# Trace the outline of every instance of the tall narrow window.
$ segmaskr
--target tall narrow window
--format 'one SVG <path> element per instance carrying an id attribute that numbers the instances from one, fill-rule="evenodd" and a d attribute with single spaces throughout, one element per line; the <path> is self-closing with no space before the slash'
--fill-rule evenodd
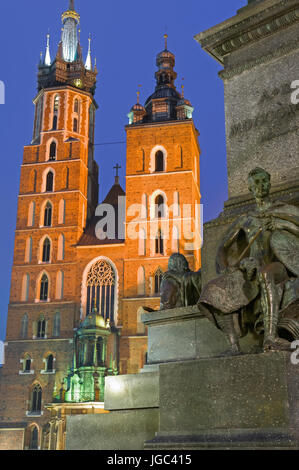
<path id="1" fill-rule="evenodd" d="M 53 372 L 53 370 L 54 358 L 52 354 L 51 354 L 47 356 L 46 361 L 46 372 Z"/>
<path id="2" fill-rule="evenodd" d="M 37 325 L 37 338 L 45 338 L 46 334 L 46 321 L 44 316 L 42 315 L 41 315 L 38 320 Z"/>
<path id="3" fill-rule="evenodd" d="M 50 149 L 49 160 L 56 160 L 56 154 L 57 148 L 56 143 L 57 142 L 53 141 L 50 146 Z"/>
<path id="4" fill-rule="evenodd" d="M 174 196 L 173 213 L 174 217 L 178 217 L 180 214 L 180 207 L 179 192 L 177 191 L 174 192 Z"/>
<path id="5" fill-rule="evenodd" d="M 32 363 L 31 357 L 27 354 L 26 354 L 23 361 L 23 372 L 28 373 L 30 373 L 31 369 L 31 361 Z"/>
<path id="6" fill-rule="evenodd" d="M 78 99 L 75 99 L 74 104 L 74 112 L 77 113 L 79 112 L 79 103 Z"/>
<path id="7" fill-rule="evenodd" d="M 25 259 L 25 263 L 30 263 L 32 259 L 32 237 L 28 237 L 30 238 L 27 238 L 26 242 Z"/>
<path id="8" fill-rule="evenodd" d="M 27 226 L 31 227 L 34 226 L 35 218 L 35 203 L 36 202 L 32 201 L 29 206 L 28 215 L 28 219 Z"/>
<path id="9" fill-rule="evenodd" d="M 141 205 L 142 203 L 141 212 L 141 218 L 146 219 L 148 214 L 148 199 L 146 194 L 143 194 L 142 196 Z"/>
<path id="10" fill-rule="evenodd" d="M 143 266 L 141 266 L 138 268 L 137 275 L 137 294 L 140 295 L 145 295 L 145 270 Z"/>
<path id="11" fill-rule="evenodd" d="M 22 290 L 21 297 L 21 301 L 26 302 L 28 301 L 29 295 L 29 283 L 30 279 L 29 274 L 25 274 L 23 277 L 22 284 Z"/>
<path id="12" fill-rule="evenodd" d="M 165 217 L 165 208 L 164 199 L 162 195 L 158 195 L 155 200 L 155 218 L 161 218 Z"/>
<path id="13" fill-rule="evenodd" d="M 141 228 L 139 231 L 138 251 L 139 256 L 145 256 L 146 254 L 146 233 L 144 228 Z"/>
<path id="14" fill-rule="evenodd" d="M 56 95 L 54 99 L 53 117 L 52 128 L 52 130 L 57 130 L 58 120 L 58 116 L 59 106 L 60 100 L 59 95 Z"/>
<path id="15" fill-rule="evenodd" d="M 46 274 L 44 274 L 41 279 L 40 286 L 40 301 L 47 301 L 48 299 L 48 295 L 49 283 L 48 278 Z"/>
<path id="16" fill-rule="evenodd" d="M 31 412 L 37 413 L 41 411 L 42 399 L 42 389 L 40 385 L 38 384 L 36 384 L 33 389 L 32 391 L 31 402 Z"/>
<path id="17" fill-rule="evenodd" d="M 155 294 L 160 294 L 160 288 L 162 281 L 163 273 L 160 268 L 156 271 L 155 276 Z"/>
<path id="18" fill-rule="evenodd" d="M 54 175 L 52 171 L 49 171 L 46 178 L 46 192 L 51 192 L 53 191 L 54 181 Z"/>
<path id="19" fill-rule="evenodd" d="M 179 253 L 180 249 L 179 251 L 179 230 L 177 226 L 175 226 L 173 227 L 172 238 L 172 252 L 177 253 Z"/>
<path id="20" fill-rule="evenodd" d="M 74 118 L 73 123 L 73 132 L 77 133 L 78 131 L 78 119 L 76 118 Z"/>
<path id="21" fill-rule="evenodd" d="M 44 241 L 43 245 L 42 256 L 42 262 L 50 262 L 50 258 L 51 244 L 49 238 L 46 238 Z"/>
<path id="22" fill-rule="evenodd" d="M 30 435 L 29 448 L 31 450 L 38 450 L 39 446 L 38 445 L 38 430 L 37 426 L 33 426 L 30 431 Z"/>
<path id="23" fill-rule="evenodd" d="M 54 99 L 54 113 L 57 112 L 58 112 L 59 108 L 59 104 L 60 100 L 59 95 L 56 95 Z"/>
<path id="24" fill-rule="evenodd" d="M 57 300 L 61 300 L 63 297 L 63 291 L 64 277 L 64 273 L 61 271 L 60 270 L 57 274 L 56 281 L 56 298 Z"/>
<path id="25" fill-rule="evenodd" d="M 58 223 L 60 224 L 64 224 L 65 222 L 65 201 L 63 198 L 59 203 L 59 208 Z"/>
<path id="26" fill-rule="evenodd" d="M 26 339 L 28 334 L 28 315 L 27 313 L 23 316 L 21 324 L 21 337 L 22 339 Z"/>
<path id="27" fill-rule="evenodd" d="M 61 313 L 57 312 L 54 317 L 53 326 L 53 337 L 59 337 L 60 335 L 60 314 Z"/>
<path id="28" fill-rule="evenodd" d="M 155 171 L 158 172 L 163 172 L 164 170 L 164 155 L 162 151 L 160 150 L 156 152 L 155 157 Z"/>
<path id="29" fill-rule="evenodd" d="M 164 254 L 164 243 L 163 236 L 161 230 L 159 230 L 157 236 L 156 235 L 155 246 L 155 250 L 156 254 Z"/>
<path id="30" fill-rule="evenodd" d="M 105 352 L 103 339 L 102 337 L 98 337 L 96 346 L 97 350 L 97 360 L 98 366 L 100 366 L 104 365 L 105 358 L 104 356 Z"/>
<path id="31" fill-rule="evenodd" d="M 54 115 L 53 117 L 53 121 L 52 130 L 57 130 L 57 122 L 58 118 L 57 115 Z"/>
<path id="32" fill-rule="evenodd" d="M 52 206 L 50 202 L 49 201 L 46 205 L 44 212 L 44 226 L 46 227 L 50 227 L 52 224 Z"/>
<path id="33" fill-rule="evenodd" d="M 64 260 L 65 246 L 65 238 L 63 234 L 60 234 L 58 238 L 58 250 L 57 259 L 60 261 Z"/>

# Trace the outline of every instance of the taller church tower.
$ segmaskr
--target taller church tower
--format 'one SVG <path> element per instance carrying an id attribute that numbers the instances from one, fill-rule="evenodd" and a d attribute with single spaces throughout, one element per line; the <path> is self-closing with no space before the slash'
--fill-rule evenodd
<path id="1" fill-rule="evenodd" d="M 35 112 L 33 139 L 30 145 L 25 146 L 21 173 L 15 237 L 15 244 L 7 325 L 6 362 L 1 372 L 0 448 L 40 448 L 42 427 L 50 419 L 43 405 L 52 401 L 55 383 L 60 383 L 72 363 L 73 331 L 80 316 L 80 310 L 75 300 L 78 287 L 74 279 L 76 256 L 76 245 L 90 216 L 94 212 L 98 199 L 98 168 L 93 156 L 95 112 L 98 107 L 94 99 L 97 71 L 92 67 L 90 44 L 85 64 L 82 57 L 82 51 L 78 36 L 79 15 L 74 8 L 74 0 L 70 0 L 68 10 L 62 15 L 63 31 L 56 58 L 51 60 L 48 35 L 46 53 L 40 62 L 38 72 L 38 94 L 34 100 Z"/>

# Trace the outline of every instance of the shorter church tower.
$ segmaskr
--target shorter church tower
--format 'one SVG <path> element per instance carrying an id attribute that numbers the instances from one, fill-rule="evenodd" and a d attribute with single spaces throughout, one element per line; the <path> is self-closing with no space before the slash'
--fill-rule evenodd
<path id="1" fill-rule="evenodd" d="M 124 262 L 124 295 L 122 309 L 122 335 L 120 339 L 120 369 L 122 373 L 134 373 L 138 371 L 144 354 L 143 362 L 146 361 L 147 341 L 145 329 L 140 320 L 143 305 L 158 310 L 160 302 L 160 286 L 162 275 L 167 269 L 169 259 L 172 254 L 179 252 L 185 255 L 192 270 L 200 269 L 201 261 L 200 255 L 201 241 L 200 231 L 201 221 L 200 209 L 199 164 L 200 149 L 198 142 L 198 133 L 192 118 L 193 108 L 190 102 L 176 88 L 175 56 L 167 48 L 167 38 L 165 34 L 165 49 L 157 55 L 156 62 L 158 69 L 155 74 L 156 84 L 154 93 L 148 98 L 143 107 L 139 98 L 128 114 L 129 123 L 126 127 L 127 139 L 126 186 L 126 255 Z"/>

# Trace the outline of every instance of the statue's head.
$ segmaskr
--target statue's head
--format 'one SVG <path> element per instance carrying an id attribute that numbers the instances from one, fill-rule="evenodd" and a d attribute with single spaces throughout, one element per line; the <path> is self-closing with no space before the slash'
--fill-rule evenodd
<path id="1" fill-rule="evenodd" d="M 257 167 L 249 173 L 248 178 L 248 184 L 249 190 L 255 198 L 260 198 L 258 199 L 264 198 L 268 196 L 271 188 L 271 175 L 263 169 Z"/>
<path id="2" fill-rule="evenodd" d="M 183 255 L 179 253 L 175 253 L 171 255 L 171 256 L 168 263 L 168 267 L 169 271 L 174 271 L 182 273 L 187 272 L 189 271 L 189 267 L 188 262 L 184 255 Z"/>

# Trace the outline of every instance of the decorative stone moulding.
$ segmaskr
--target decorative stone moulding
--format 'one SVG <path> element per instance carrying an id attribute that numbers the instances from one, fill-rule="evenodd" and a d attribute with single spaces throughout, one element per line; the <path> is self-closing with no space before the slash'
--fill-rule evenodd
<path id="1" fill-rule="evenodd" d="M 299 14 L 298 1 L 293 0 L 289 1 L 284 0 L 276 4 L 261 10 L 256 14 L 252 15 L 248 18 L 241 19 L 243 15 L 241 9 L 239 14 L 230 21 L 231 25 L 227 21 L 227 26 L 223 25 L 222 29 L 213 34 L 211 29 L 211 35 L 208 30 L 195 36 L 196 40 L 201 43 L 202 47 L 223 64 L 226 55 L 235 51 L 256 41 L 264 38 L 296 23 L 299 19 Z M 233 20 L 236 24 L 231 24 Z M 285 9 L 289 7 L 287 12 Z M 294 5 L 289 5 L 290 2 Z"/>

